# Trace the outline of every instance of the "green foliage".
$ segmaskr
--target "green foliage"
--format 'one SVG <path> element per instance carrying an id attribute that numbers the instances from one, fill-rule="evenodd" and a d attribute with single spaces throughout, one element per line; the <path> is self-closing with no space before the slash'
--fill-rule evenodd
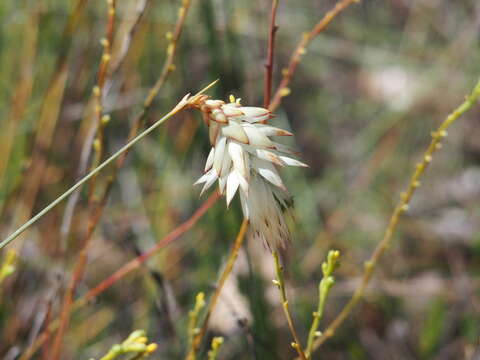
<path id="1" fill-rule="evenodd" d="M 413 165 L 420 160 L 432 129 L 462 101 L 480 72 L 480 51 L 475 30 L 478 22 L 477 0 L 424 2 L 364 0 L 343 12 L 308 46 L 271 125 L 291 130 L 296 136 L 288 141 L 311 167 L 306 171 L 280 169 L 296 205 L 291 223 L 293 239 L 286 252 L 284 280 L 293 319 L 303 344 L 308 347 L 308 330 L 322 332 L 352 295 L 366 262 L 381 236 L 393 207 Z M 379 349 L 391 349 L 400 357 L 433 359 L 447 351 L 467 355 L 478 339 L 479 320 L 475 313 L 480 254 L 478 191 L 480 162 L 478 107 L 474 107 L 450 132 L 398 227 L 396 242 L 382 258 L 366 292 L 367 305 L 356 311 L 322 348 L 321 358 L 377 358 Z M 0 11 L 0 241 L 31 216 L 38 213 L 78 180 L 82 167 L 90 168 L 92 159 L 83 159 L 94 122 L 91 94 L 96 82 L 107 22 L 105 1 L 87 1 L 72 35 L 63 29 L 79 1 L 49 0 L 1 0 Z M 181 358 L 188 347 L 187 340 L 197 330 L 203 312 L 198 309 L 193 326 L 188 311 L 200 289 L 209 298 L 240 224 L 242 212 L 236 199 L 227 211 L 221 199 L 193 227 L 103 291 L 74 307 L 61 355 L 81 360 L 102 353 L 134 328 L 145 328 L 159 345 L 158 358 Z M 192 184 L 201 173 L 208 148 L 208 130 L 198 114 L 185 110 L 133 148 L 119 171 L 87 252 L 86 270 L 78 284 L 74 301 L 82 298 L 139 254 L 143 254 L 192 215 L 205 199 Z M 209 94 L 226 100 L 231 92 L 249 106 L 260 106 L 263 101 L 263 79 L 267 46 L 269 2 L 193 1 L 187 17 L 169 76 L 148 111 L 141 128 L 158 120 L 182 97 L 214 79 L 222 80 Z M 60 315 L 61 303 L 99 199 L 90 200 L 88 185 L 79 195 L 67 234 L 63 233 L 69 206 L 62 202 L 19 238 L 17 251 L 22 260 L 17 262 L 12 251 L 1 251 L 0 358 L 21 349 L 22 357 Z M 293 359 L 292 337 L 278 303 L 279 294 L 271 284 L 273 266 L 266 246 L 248 243 L 233 276 L 238 282 L 238 292 L 220 301 L 234 324 L 232 333 L 223 334 L 216 328 L 206 337 L 197 357 L 224 359 Z M 182 0 L 166 2 L 150 1 L 133 37 L 123 65 L 111 77 L 115 82 L 104 100 L 104 113 L 112 117 L 104 132 L 104 159 L 122 146 L 161 72 L 161 68 Z M 300 1 L 279 1 L 273 77 L 274 91 L 298 41 L 336 2 Z M 137 15 L 140 0 L 118 1 L 114 45 L 119 49 Z M 45 100 L 56 77 L 60 74 L 59 59 L 65 54 L 66 88 L 45 109 L 60 108 L 42 117 Z M 149 347 L 140 334 L 136 341 L 111 347 L 110 358 L 137 356 L 123 351 Z M 335 270 L 335 286 L 331 288 L 334 264 L 327 250 L 341 249 L 343 265 Z M 114 172 L 108 167 L 98 175 L 96 194 L 100 193 Z M 56 330 L 47 342 L 34 350 L 49 356 Z M 459 294 L 455 285 L 462 278 L 466 291 Z M 318 323 L 312 326 L 312 309 L 316 309 Z M 160 274 L 164 283 L 155 280 L 153 274 Z"/>

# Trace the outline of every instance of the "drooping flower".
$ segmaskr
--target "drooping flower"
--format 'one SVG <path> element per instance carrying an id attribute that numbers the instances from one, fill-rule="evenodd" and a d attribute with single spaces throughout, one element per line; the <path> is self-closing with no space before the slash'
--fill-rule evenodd
<path id="1" fill-rule="evenodd" d="M 283 210 L 287 208 L 288 194 L 276 167 L 293 166 L 307 167 L 307 165 L 287 155 L 296 155 L 291 149 L 271 139 L 276 136 L 293 136 L 290 132 L 268 125 L 267 121 L 273 116 L 269 110 L 259 107 L 246 107 L 241 105 L 240 100 L 230 96 L 230 104 L 220 100 L 214 100 L 204 97 L 195 104 L 201 111 L 204 119 L 209 129 L 209 136 L 212 147 L 207 159 L 203 175 L 194 184 L 204 184 L 201 194 L 218 181 L 219 192 L 226 197 L 227 207 L 239 189 L 242 210 L 245 218 L 249 220 L 251 237 L 263 240 L 268 246 L 280 247 L 285 245 L 291 237 L 284 218 Z"/>

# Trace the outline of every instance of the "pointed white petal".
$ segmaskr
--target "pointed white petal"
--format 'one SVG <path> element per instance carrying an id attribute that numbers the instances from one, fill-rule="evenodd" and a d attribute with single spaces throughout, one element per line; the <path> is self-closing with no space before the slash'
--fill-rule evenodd
<path id="1" fill-rule="evenodd" d="M 213 164 L 213 169 L 215 170 L 217 175 L 220 175 L 224 156 L 227 155 L 225 151 L 226 142 L 226 138 L 223 136 L 219 136 L 215 145 L 215 150 Z"/>
<path id="2" fill-rule="evenodd" d="M 256 107 L 244 106 L 239 109 L 247 116 L 254 117 L 259 117 L 264 116 L 271 113 L 270 112 L 270 111 L 266 109 L 261 107 Z"/>
<path id="3" fill-rule="evenodd" d="M 279 156 L 274 153 L 274 152 L 262 149 L 256 149 L 254 155 L 263 160 L 268 161 L 280 166 L 284 166 L 284 162 L 281 160 Z"/>
<path id="4" fill-rule="evenodd" d="M 227 208 L 230 204 L 230 203 L 234 196 L 240 184 L 240 176 L 237 171 L 232 171 L 228 176 L 226 188 L 226 198 Z"/>
<path id="5" fill-rule="evenodd" d="M 246 133 L 249 140 L 249 144 L 253 146 L 258 147 L 272 148 L 273 146 L 272 142 L 262 133 L 254 126 L 256 125 L 249 124 L 245 124 L 243 127 Z"/>
<path id="6" fill-rule="evenodd" d="M 210 170 L 210 171 L 206 173 L 195 182 L 194 185 L 199 185 L 197 184 L 205 183 L 200 194 L 200 197 L 203 193 L 203 192 L 207 190 L 217 179 L 218 178 L 216 174 L 213 170 Z"/>
<path id="7" fill-rule="evenodd" d="M 232 161 L 227 149 L 225 149 L 221 168 L 219 176 L 226 176 L 230 172 L 232 164 Z"/>
<path id="8" fill-rule="evenodd" d="M 273 164 L 266 161 L 255 159 L 253 163 L 254 169 L 264 178 L 274 185 L 286 191 L 286 189 L 278 173 Z"/>
<path id="9" fill-rule="evenodd" d="M 243 176 L 239 175 L 239 182 L 241 190 L 246 194 L 248 194 L 249 187 L 249 183 L 248 182 Z"/>
<path id="10" fill-rule="evenodd" d="M 200 191 L 200 196 L 202 196 L 202 194 L 214 184 L 218 177 L 217 176 L 217 175 L 212 172 L 213 174 L 205 183 L 203 187 L 201 193 Z"/>
<path id="11" fill-rule="evenodd" d="M 283 156 L 279 156 L 279 157 L 286 165 L 290 166 L 305 167 L 309 167 L 308 165 L 295 159 L 289 157 Z"/>
<path id="12" fill-rule="evenodd" d="M 269 119 L 271 115 L 270 111 L 266 109 L 259 107 L 241 107 L 240 109 L 243 113 L 245 116 L 245 120 L 251 123 L 261 122 Z"/>
<path id="13" fill-rule="evenodd" d="M 227 181 L 227 179 L 228 175 L 223 175 L 218 179 L 219 189 L 219 193 L 223 195 L 225 194 L 225 188 Z"/>
<path id="14" fill-rule="evenodd" d="M 243 146 L 238 143 L 233 141 L 229 141 L 228 144 L 228 152 L 233 162 L 234 167 L 242 176 L 246 178 L 247 172 L 244 155 L 244 151 L 242 147 Z"/>
<path id="15" fill-rule="evenodd" d="M 193 185 L 195 186 L 199 184 L 204 183 L 209 180 L 213 173 L 213 175 L 214 175 L 213 171 L 209 171 L 200 177 Z"/>
<path id="16" fill-rule="evenodd" d="M 204 170 L 206 172 L 210 170 L 213 164 L 215 148 L 213 147 L 212 147 L 207 158 L 207 159 Z"/>
<path id="17" fill-rule="evenodd" d="M 249 140 L 242 126 L 236 122 L 232 121 L 230 121 L 229 125 L 223 127 L 222 130 L 223 135 L 231 138 L 240 142 L 247 144 Z"/>
<path id="18" fill-rule="evenodd" d="M 258 126 L 260 132 L 261 131 L 264 135 L 269 136 L 293 136 L 293 134 L 291 132 L 278 128 L 271 126 Z"/>
<path id="19" fill-rule="evenodd" d="M 222 109 L 225 115 L 228 117 L 236 118 L 237 117 L 243 116 L 243 112 L 234 104 L 226 104 L 222 106 Z"/>

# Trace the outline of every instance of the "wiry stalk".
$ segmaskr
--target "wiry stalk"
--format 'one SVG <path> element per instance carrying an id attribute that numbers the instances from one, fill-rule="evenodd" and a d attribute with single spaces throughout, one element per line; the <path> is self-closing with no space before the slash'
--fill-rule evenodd
<path id="1" fill-rule="evenodd" d="M 190 218 L 178 226 L 164 237 L 154 246 L 142 254 L 128 262 L 76 301 L 73 305 L 73 310 L 78 309 L 84 306 L 136 269 L 157 253 L 193 227 L 198 221 L 218 200 L 220 196 L 216 191 L 194 212 Z M 29 360 L 35 353 L 49 338 L 52 332 L 59 328 L 59 319 L 54 319 L 49 325 L 35 340 L 27 350 L 22 355 L 19 360 Z"/>
<path id="2" fill-rule="evenodd" d="M 201 327 L 198 333 L 193 340 L 188 354 L 186 360 L 195 360 L 195 355 L 199 348 L 208 328 L 209 321 L 224 285 L 233 268 L 240 249 L 243 243 L 248 226 L 248 221 L 244 219 L 238 233 L 235 241 L 224 269 L 217 284 L 216 285 L 215 290 L 209 302 L 206 314 Z"/>
<path id="3" fill-rule="evenodd" d="M 274 111 L 280 105 L 282 98 L 290 93 L 290 90 L 288 86 L 301 60 L 302 55 L 306 54 L 306 49 L 312 40 L 317 36 L 329 25 L 332 20 L 351 4 L 359 2 L 361 0 L 339 0 L 332 10 L 327 12 L 323 18 L 308 32 L 303 34 L 302 38 L 292 54 L 287 68 L 282 71 L 282 79 L 274 95 L 268 110 Z"/>
<path id="4" fill-rule="evenodd" d="M 276 15 L 278 4 L 278 0 L 272 0 L 272 4 L 270 16 L 269 36 L 268 40 L 267 59 L 265 65 L 264 91 L 264 108 L 268 108 L 269 104 L 270 104 L 272 83 L 273 65 L 274 49 L 275 39 L 275 35 L 278 29 L 278 27 L 275 22 Z"/>
<path id="5" fill-rule="evenodd" d="M 299 337 L 296 331 L 290 311 L 289 307 L 289 303 L 287 298 L 284 278 L 283 273 L 283 268 L 280 262 L 279 257 L 276 251 L 273 251 L 272 253 L 275 263 L 276 275 L 277 279 L 273 281 L 278 288 L 280 292 L 282 301 L 282 305 L 284 313 L 286 317 L 289 329 L 295 341 L 291 345 L 297 352 L 302 360 L 307 360 L 307 358 L 302 347 Z"/>
<path id="6" fill-rule="evenodd" d="M 92 170 L 99 165 L 103 155 L 104 149 L 104 128 L 109 118 L 107 115 L 103 115 L 104 91 L 104 85 L 108 73 L 116 19 L 116 0 L 107 0 L 107 19 L 106 36 L 101 41 L 103 48 L 100 64 L 97 74 L 97 82 L 93 89 L 95 103 L 95 118 L 96 138 L 94 142 L 95 156 L 92 165 Z M 60 321 L 60 325 L 52 346 L 51 359 L 56 360 L 60 358 L 62 344 L 64 335 L 69 326 L 71 307 L 78 284 L 82 279 L 87 260 L 88 249 L 94 229 L 89 225 L 87 232 L 87 236 L 82 243 L 78 258 L 74 268 L 74 272 L 67 287 L 63 300 Z M 88 202 L 93 207 L 97 173 L 91 177 Z"/>
<path id="7" fill-rule="evenodd" d="M 80 180 L 36 215 L 20 227 L 0 243 L 0 249 L 2 249 L 12 241 L 56 206 L 76 190 L 120 156 L 166 121 L 176 114 L 189 104 L 188 94 L 168 113 L 152 125 L 130 141 Z M 203 93 L 215 85 L 218 80 L 216 80 L 203 89 L 194 96 L 190 100 Z"/>
<path id="8" fill-rule="evenodd" d="M 361 282 L 355 291 L 352 297 L 335 319 L 330 324 L 326 329 L 321 337 L 316 340 L 314 344 L 313 349 L 320 347 L 325 341 L 333 336 L 338 328 L 352 311 L 356 305 L 363 296 L 380 258 L 390 246 L 392 238 L 402 214 L 407 211 L 412 197 L 417 189 L 421 185 L 420 180 L 433 158 L 434 153 L 442 148 L 442 141 L 447 135 L 447 129 L 461 116 L 475 105 L 480 96 L 480 79 L 472 91 L 466 98 L 464 102 L 451 113 L 447 117 L 436 130 L 431 133 L 432 139 L 423 156 L 421 161 L 417 164 L 408 184 L 406 191 L 401 193 L 400 199 L 391 216 L 383 237 L 376 247 L 369 260 L 365 262 L 364 271 Z"/>

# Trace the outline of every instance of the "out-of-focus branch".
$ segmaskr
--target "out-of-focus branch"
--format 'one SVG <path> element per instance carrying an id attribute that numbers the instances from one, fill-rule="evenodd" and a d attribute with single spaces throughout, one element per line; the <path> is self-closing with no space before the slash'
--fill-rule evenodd
<path id="1" fill-rule="evenodd" d="M 282 79 L 274 95 L 271 103 L 269 107 L 270 111 L 275 111 L 281 103 L 283 97 L 288 95 L 291 92 L 288 86 L 301 60 L 302 56 L 306 53 L 306 49 L 310 42 L 326 28 L 335 17 L 353 3 L 359 2 L 361 0 L 341 0 L 336 3 L 333 9 L 327 12 L 323 18 L 308 32 L 303 34 L 302 38 L 292 54 L 287 68 L 282 71 Z"/>
<path id="2" fill-rule="evenodd" d="M 94 143 L 95 155 L 95 159 L 92 164 L 92 170 L 98 167 L 101 162 L 103 151 L 103 130 L 108 118 L 103 115 L 103 90 L 111 57 L 111 51 L 113 40 L 115 26 L 116 10 L 116 0 L 107 0 L 107 20 L 106 37 L 101 40 L 103 51 L 97 76 L 97 83 L 93 90 L 95 101 L 95 118 L 97 130 L 97 136 Z M 65 333 L 68 328 L 70 317 L 71 309 L 76 289 L 83 276 L 88 254 L 87 250 L 94 230 L 90 225 L 88 228 L 87 235 L 81 245 L 81 249 L 75 266 L 73 275 L 68 286 L 63 300 L 60 321 L 60 325 L 53 343 L 51 357 L 54 360 L 58 360 L 60 357 L 63 339 Z M 94 204 L 94 192 L 96 181 L 97 173 L 94 173 L 90 182 L 89 204 L 92 208 Z"/>
<path id="3" fill-rule="evenodd" d="M 301 344 L 300 339 L 295 328 L 289 307 L 289 303 L 287 297 L 284 278 L 283 273 L 283 268 L 280 262 L 279 257 L 276 251 L 273 251 L 272 254 L 275 264 L 276 275 L 277 279 L 273 280 L 274 285 L 278 287 L 281 297 L 282 302 L 282 306 L 285 316 L 287 320 L 288 326 L 294 340 L 291 345 L 297 352 L 302 360 L 307 360 L 305 353 Z"/>
<path id="4" fill-rule="evenodd" d="M 191 347 L 187 356 L 186 360 L 195 360 L 195 355 L 201 344 L 201 342 L 207 331 L 210 318 L 216 305 L 222 289 L 228 277 L 231 273 L 240 249 L 244 241 L 246 232 L 248 228 L 248 220 L 244 219 L 232 248 L 228 259 L 224 269 L 216 285 L 215 290 L 209 302 L 206 314 L 201 327 L 198 333 L 194 338 L 191 344 Z"/>
<path id="5" fill-rule="evenodd" d="M 181 35 L 186 17 L 191 4 L 191 0 L 182 0 L 182 4 L 178 11 L 178 20 L 175 26 L 173 33 L 167 33 L 167 37 L 169 41 L 167 48 L 167 57 L 163 66 L 160 76 L 154 86 L 150 91 L 144 103 L 144 110 L 139 117 L 143 119 L 144 115 L 152 105 L 154 99 L 165 82 L 170 73 L 175 70 L 174 59 L 178 45 L 178 41 Z"/>
<path id="6" fill-rule="evenodd" d="M 48 163 L 46 156 L 51 145 L 66 85 L 67 77 L 67 69 L 68 55 L 73 42 L 72 38 L 78 29 L 80 21 L 86 7 L 88 0 L 77 0 L 73 11 L 70 15 L 62 32 L 63 35 L 55 63 L 55 71 L 50 80 L 45 94 L 43 98 L 35 135 L 30 164 L 23 177 L 25 181 L 22 187 L 22 191 L 19 197 L 16 201 L 17 205 L 12 223 L 12 228 L 15 228 L 30 218 L 40 188 L 42 183 L 39 179 L 43 179 Z M 16 246 L 21 248 L 21 243 Z"/>
<path id="7" fill-rule="evenodd" d="M 83 307 L 106 290 L 112 286 L 118 281 L 139 267 L 162 249 L 177 239 L 186 232 L 191 229 L 208 210 L 217 202 L 220 197 L 219 193 L 215 192 L 194 212 L 190 218 L 173 230 L 163 238 L 153 247 L 144 253 L 125 264 L 110 276 L 101 282 L 82 297 L 77 300 L 73 305 L 73 310 Z M 51 322 L 49 326 L 44 330 L 26 351 L 22 355 L 19 360 L 29 360 L 36 352 L 49 338 L 52 332 L 58 328 L 59 324 L 59 319 Z"/>
<path id="8" fill-rule="evenodd" d="M 475 105 L 480 96 L 480 79 L 471 93 L 466 97 L 465 101 L 450 114 L 447 117 L 436 130 L 431 133 L 432 139 L 423 156 L 421 161 L 416 164 L 415 169 L 411 177 L 406 191 L 400 194 L 400 199 L 395 208 L 391 216 L 383 237 L 376 247 L 369 260 L 365 262 L 364 271 L 361 282 L 355 291 L 352 297 L 339 314 L 326 329 L 321 336 L 314 342 L 313 349 L 320 347 L 325 341 L 333 336 L 338 328 L 352 311 L 356 305 L 363 296 L 376 267 L 381 257 L 390 246 L 394 234 L 400 218 L 402 214 L 408 210 L 409 204 L 415 192 L 421 184 L 420 179 L 428 167 L 432 160 L 434 153 L 442 148 L 442 141 L 447 135 L 447 129 L 461 116 Z"/>
<path id="9" fill-rule="evenodd" d="M 114 85 L 114 83 L 117 78 L 117 74 L 126 59 L 130 46 L 134 37 L 137 32 L 151 0 L 140 0 L 137 5 L 135 20 L 129 29 L 127 34 L 123 40 L 118 54 L 112 54 L 112 63 L 109 71 L 110 75 L 106 78 L 101 98 L 105 99 Z M 61 244 L 64 245 L 69 232 L 74 212 L 81 192 L 77 191 L 68 199 L 65 209 L 60 230 L 61 236 Z M 93 124 L 89 130 L 82 149 L 80 157 L 80 162 L 77 173 L 77 177 L 80 178 L 86 173 L 91 152 L 94 142 L 95 135 L 97 128 L 97 124 Z"/>
<path id="10" fill-rule="evenodd" d="M 14 147 L 14 143 L 17 130 L 20 125 L 23 118 L 32 92 L 34 76 L 33 72 L 35 61 L 35 55 L 37 51 L 40 11 L 34 8 L 24 28 L 24 35 L 22 47 L 20 51 L 19 75 L 17 84 L 12 90 L 10 113 L 7 118 L 0 126 L 0 152 L 3 156 L 0 156 L 0 187 L 3 188 L 6 182 L 4 178 L 10 158 L 10 155 Z M 0 215 L 2 205 L 0 202 Z"/>
<path id="11" fill-rule="evenodd" d="M 272 82 L 273 64 L 274 53 L 275 35 L 278 29 L 278 27 L 275 22 L 276 15 L 278 4 L 278 0 L 272 0 L 272 4 L 270 16 L 269 36 L 268 41 L 267 59 L 265 65 L 264 91 L 264 108 L 268 108 L 270 103 L 271 95 Z"/>

